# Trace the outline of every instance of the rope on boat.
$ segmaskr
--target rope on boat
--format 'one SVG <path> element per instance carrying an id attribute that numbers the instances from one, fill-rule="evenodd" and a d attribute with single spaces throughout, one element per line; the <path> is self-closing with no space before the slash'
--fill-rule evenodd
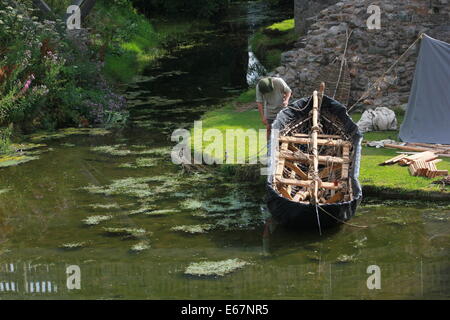
<path id="1" fill-rule="evenodd" d="M 406 54 L 409 50 L 415 46 L 417 42 L 423 38 L 423 33 L 419 35 L 419 36 L 393 64 L 384 72 L 382 76 L 375 81 L 363 94 L 347 111 L 349 113 L 354 109 L 356 105 L 364 99 L 368 97 L 371 90 L 381 82 L 384 78 L 393 68 Z"/>
<path id="2" fill-rule="evenodd" d="M 318 225 L 319 231 L 320 236 L 322 236 L 321 226 L 320 219 L 319 215 L 318 208 L 319 207 L 317 203 L 316 202 L 315 208 L 316 206 L 316 213 Z"/>
<path id="3" fill-rule="evenodd" d="M 352 227 L 361 228 L 368 228 L 368 226 L 361 226 L 352 224 L 339 219 L 334 216 L 321 207 L 319 207 L 321 210 L 331 217 L 337 221 L 341 223 Z M 316 206 L 316 212 L 317 210 L 317 204 Z"/>

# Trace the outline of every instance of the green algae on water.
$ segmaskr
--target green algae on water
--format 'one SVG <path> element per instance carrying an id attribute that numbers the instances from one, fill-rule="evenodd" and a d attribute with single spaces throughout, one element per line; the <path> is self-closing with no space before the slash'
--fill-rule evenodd
<path id="1" fill-rule="evenodd" d="M 102 222 L 110 220 L 114 217 L 110 215 L 100 215 L 98 216 L 91 216 L 83 220 L 83 223 L 90 226 L 99 224 Z"/>
<path id="2" fill-rule="evenodd" d="M 26 143 L 22 143 L 20 144 L 13 144 L 11 145 L 12 149 L 16 152 L 20 152 L 29 151 L 46 147 L 48 146 L 45 144 Z"/>
<path id="3" fill-rule="evenodd" d="M 152 205 L 144 205 L 139 208 L 140 209 L 133 210 L 127 213 L 126 215 L 130 216 L 132 215 L 147 214 L 153 211 L 155 211 L 156 207 Z"/>
<path id="4" fill-rule="evenodd" d="M 250 263 L 240 259 L 227 259 L 229 260 L 217 261 L 207 261 L 196 263 L 192 263 L 186 268 L 185 273 L 186 275 L 197 276 L 224 276 L 242 268 L 250 264 Z"/>
<path id="5" fill-rule="evenodd" d="M 200 225 L 188 225 L 176 226 L 170 229 L 173 231 L 179 231 L 192 234 L 202 234 L 206 233 L 211 230 L 214 229 L 214 225 L 210 224 L 204 224 Z"/>
<path id="6" fill-rule="evenodd" d="M 138 198 L 144 198 L 149 197 L 153 195 L 153 193 L 150 189 L 147 183 L 151 178 L 146 177 L 144 178 L 133 178 L 129 178 L 114 180 L 111 185 L 103 186 L 98 186 L 92 185 L 82 188 L 89 192 L 95 194 L 102 194 L 107 196 L 116 195 L 128 196 Z"/>
<path id="7" fill-rule="evenodd" d="M 155 216 L 168 215 L 176 213 L 178 213 L 181 211 L 174 209 L 167 209 L 163 210 L 160 210 L 148 211 L 144 213 L 145 215 L 150 216 Z"/>
<path id="8" fill-rule="evenodd" d="M 140 158 L 136 159 L 135 163 L 126 163 L 119 166 L 121 168 L 145 168 L 152 167 L 156 166 L 157 162 L 155 159 L 143 158 Z"/>
<path id="9" fill-rule="evenodd" d="M 131 252 L 135 253 L 139 253 L 143 251 L 147 250 L 151 248 L 150 242 L 147 240 L 143 240 L 133 245 L 130 249 Z"/>
<path id="10" fill-rule="evenodd" d="M 15 166 L 39 159 L 39 157 L 37 156 L 15 155 L 17 156 L 1 156 L 0 159 L 0 168 Z"/>
<path id="11" fill-rule="evenodd" d="M 50 140 L 64 138 L 69 136 L 78 135 L 101 136 L 103 136 L 111 133 L 110 131 L 102 128 L 65 128 L 67 129 L 62 129 L 55 132 L 46 132 L 34 134 L 29 136 L 30 140 L 34 142 L 39 141 Z"/>
<path id="12" fill-rule="evenodd" d="M 119 149 L 123 146 L 121 145 L 115 145 L 111 146 L 104 146 L 94 147 L 90 149 L 91 151 L 107 155 L 116 156 L 127 156 L 132 154 L 131 150 Z"/>
<path id="13" fill-rule="evenodd" d="M 69 250 L 76 250 L 84 248 L 90 243 L 86 241 L 84 242 L 66 243 L 63 244 L 59 246 L 60 249 Z"/>
<path id="14" fill-rule="evenodd" d="M 144 236 L 147 235 L 147 231 L 145 229 L 133 228 L 113 228 L 115 227 L 106 228 L 106 227 L 102 229 L 104 230 L 106 234 L 113 236 L 126 237 L 135 238 L 139 238 Z"/>
<path id="15" fill-rule="evenodd" d="M 160 156 L 166 156 L 171 154 L 172 149 L 168 147 L 164 147 L 160 148 L 156 148 L 148 149 L 141 151 L 135 153 L 141 155 Z"/>
<path id="16" fill-rule="evenodd" d="M 337 262 L 340 263 L 346 263 L 355 262 L 356 260 L 356 259 L 355 255 L 349 255 L 343 254 L 337 257 Z"/>
<path id="17" fill-rule="evenodd" d="M 119 209 L 121 208 L 119 204 L 116 203 L 112 204 L 91 204 L 87 206 L 95 210 L 102 209 L 106 210 Z"/>

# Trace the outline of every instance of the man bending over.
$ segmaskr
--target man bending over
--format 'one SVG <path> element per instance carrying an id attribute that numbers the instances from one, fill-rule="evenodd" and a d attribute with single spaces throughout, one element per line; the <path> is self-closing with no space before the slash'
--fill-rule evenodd
<path id="1" fill-rule="evenodd" d="M 262 121 L 267 129 L 267 138 L 270 139 L 271 128 L 272 124 L 280 110 L 288 105 L 292 92 L 292 91 L 283 79 L 276 77 L 268 77 L 260 80 L 256 87 L 256 100 Z"/>

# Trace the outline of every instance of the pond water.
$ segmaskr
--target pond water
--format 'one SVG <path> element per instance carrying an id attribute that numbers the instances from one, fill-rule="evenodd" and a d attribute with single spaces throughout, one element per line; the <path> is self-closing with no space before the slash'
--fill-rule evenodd
<path id="1" fill-rule="evenodd" d="M 320 237 L 317 232 L 301 233 L 277 227 L 265 228 L 267 213 L 264 204 L 264 186 L 255 182 L 233 183 L 213 171 L 197 174 L 180 174 L 180 168 L 170 163 L 170 134 L 175 128 L 188 127 L 206 111 L 246 88 L 249 62 L 248 37 L 258 26 L 288 17 L 283 11 L 269 17 L 261 4 L 245 3 L 233 8 L 223 21 L 200 37 L 200 45 L 177 51 L 141 76 L 127 90 L 133 122 L 132 127 L 105 135 L 77 136 L 47 140 L 39 159 L 14 167 L 0 169 L 0 299 L 7 299 L 235 299 L 330 299 L 429 298 L 448 299 L 450 295 L 450 205 L 443 203 L 387 202 L 366 199 L 351 223 L 365 228 L 346 225 L 326 232 Z M 187 275 L 185 271 L 192 263 L 239 259 L 249 263 L 223 277 Z M 381 289 L 368 290 L 369 266 L 379 266 L 381 274 Z M 228 261 L 228 266 L 234 267 L 235 261 Z"/>

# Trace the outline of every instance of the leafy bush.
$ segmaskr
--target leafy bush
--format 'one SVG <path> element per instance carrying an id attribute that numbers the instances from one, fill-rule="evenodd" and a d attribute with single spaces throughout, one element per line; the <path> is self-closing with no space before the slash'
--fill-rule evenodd
<path id="1" fill-rule="evenodd" d="M 90 57 L 96 56 L 89 47 L 86 52 L 76 46 L 67 38 L 65 24 L 60 20 L 54 21 L 40 20 L 26 2 L 20 4 L 14 1 L 0 0 L 0 77 L 0 126 L 4 126 L 10 123 L 16 123 L 23 131 L 28 132 L 38 129 L 50 129 L 70 125 L 101 125 L 111 120 L 126 117 L 125 106 L 125 101 L 117 95 L 113 95 L 109 87 L 101 75 L 102 66 Z M 91 109 L 93 104 L 97 105 L 95 110 Z"/>

